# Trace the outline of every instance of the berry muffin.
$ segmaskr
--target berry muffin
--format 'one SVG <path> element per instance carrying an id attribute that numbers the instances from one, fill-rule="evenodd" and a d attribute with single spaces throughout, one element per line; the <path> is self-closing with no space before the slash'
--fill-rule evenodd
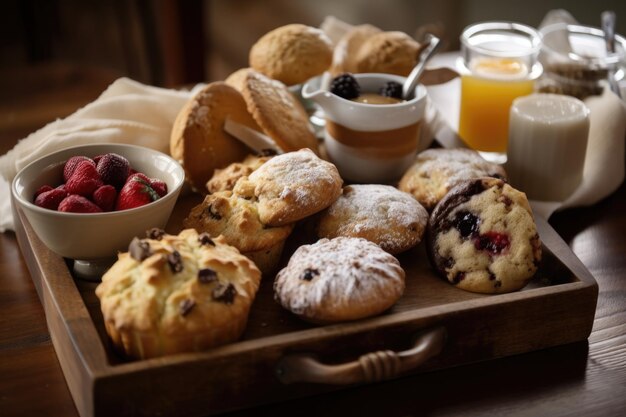
<path id="1" fill-rule="evenodd" d="M 134 358 L 150 358 L 175 353 L 199 351 L 235 341 L 240 337 L 245 328 L 249 311 L 259 285 L 261 273 L 251 261 L 239 253 L 236 248 L 226 244 L 223 238 L 212 239 L 189 228 L 176 236 L 166 234 L 160 230 L 151 230 L 149 238 L 143 239 L 136 238 L 130 243 L 128 252 L 120 253 L 117 261 L 105 274 L 95 292 L 99 299 L 106 329 L 115 347 L 123 353 Z"/>
<path id="2" fill-rule="evenodd" d="M 296 152 L 285 153 L 272 158 L 247 177 L 241 178 L 234 187 L 233 193 L 241 197 L 253 200 L 258 202 L 259 219 L 263 224 L 271 226 L 280 226 L 295 222 L 318 212 L 328 207 L 342 194 L 342 179 L 334 165 L 317 157 L 310 149 L 303 149 Z"/>
<path id="3" fill-rule="evenodd" d="M 487 177 L 506 179 L 506 173 L 501 166 L 484 160 L 476 151 L 461 148 L 451 149 L 440 148 L 426 150 L 418 154 L 414 163 L 406 172 L 399 182 L 398 188 L 413 195 L 427 210 L 431 211 L 434 207 L 447 193 L 450 189 L 460 181 L 474 178 Z"/>
<path id="4" fill-rule="evenodd" d="M 302 83 L 313 77 L 322 73 L 329 68 L 332 62 L 333 47 L 331 41 L 321 29 L 300 24 L 290 24 L 272 30 L 259 39 L 252 47 L 249 54 L 249 63 L 252 68 L 289 86 Z"/>
<path id="5" fill-rule="evenodd" d="M 332 238 L 340 236 L 364 238 L 376 244 L 389 253 L 396 254 L 405 251 L 418 244 L 421 240 L 425 230 L 428 219 L 428 212 L 409 194 L 387 185 L 365 184 L 361 185 L 351 185 L 344 187 L 342 195 L 321 215 L 318 227 L 318 237 L 323 238 Z"/>
<path id="6" fill-rule="evenodd" d="M 541 245 L 530 206 L 524 193 L 513 188 L 500 179 L 490 178 L 480 178 L 465 181 L 457 185 L 437 204 L 430 217 L 427 232 L 427 245 L 430 260 L 437 272 L 449 282 L 464 290 L 482 293 L 504 293 L 522 289 L 535 273 L 541 259 Z"/>
<path id="7" fill-rule="evenodd" d="M 206 196 L 203 202 L 194 208 L 183 222 L 184 227 L 193 228 L 200 232 L 205 232 L 212 236 L 222 235 L 226 243 L 235 247 L 244 255 L 251 259 L 264 274 L 271 274 L 275 271 L 281 256 L 285 241 L 292 231 L 293 224 L 276 227 L 267 226 L 260 221 L 256 202 L 233 195 L 231 191 L 220 191 Z"/>
<path id="8" fill-rule="evenodd" d="M 403 295 L 405 274 L 397 259 L 369 241 L 359 238 L 340 237 L 331 240 L 323 239 L 314 244 L 302 246 L 296 250 L 286 267 L 279 272 L 274 283 L 275 299 L 285 308 L 305 320 L 315 323 L 326 323 L 355 320 L 379 314 L 392 306 Z"/>
<path id="9" fill-rule="evenodd" d="M 241 162 L 236 162 L 229 165 L 223 169 L 216 169 L 211 179 L 207 182 L 206 187 L 209 193 L 215 193 L 221 191 L 232 191 L 236 183 L 241 177 L 248 176 L 271 158 L 267 153 L 262 156 L 249 155 Z"/>

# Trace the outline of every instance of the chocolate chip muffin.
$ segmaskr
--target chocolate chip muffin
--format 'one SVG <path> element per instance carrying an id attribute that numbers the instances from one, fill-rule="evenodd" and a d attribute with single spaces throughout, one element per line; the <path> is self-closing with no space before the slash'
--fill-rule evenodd
<path id="1" fill-rule="evenodd" d="M 292 224 L 275 227 L 268 226 L 261 222 L 258 211 L 257 203 L 234 194 L 230 191 L 220 191 L 206 196 L 202 203 L 194 207 L 183 222 L 185 228 L 193 228 L 199 232 L 205 232 L 212 236 L 222 235 L 226 243 L 235 247 L 244 255 L 251 259 L 264 274 L 270 274 L 275 272 L 286 240 L 294 228 Z"/>
<path id="2" fill-rule="evenodd" d="M 361 237 L 379 245 L 383 249 L 392 254 L 401 253 L 417 245 L 421 240 L 425 230 L 428 219 L 428 213 L 410 194 L 400 191 L 392 186 L 373 184 L 356 184 L 344 187 L 342 195 L 326 210 L 321 214 L 317 230 L 319 238 L 332 238 L 341 236 L 350 237 Z"/>
<path id="3" fill-rule="evenodd" d="M 102 278 L 102 282 L 96 289 L 96 294 L 100 300 L 106 330 L 116 348 L 128 356 L 142 359 L 183 352 L 199 351 L 238 340 L 245 328 L 249 311 L 258 288 L 261 274 L 254 264 L 221 238 L 213 239 L 206 234 L 198 234 L 194 229 L 188 229 L 175 236 L 156 230 L 151 231 L 149 238 L 143 239 L 136 238 L 130 243 L 128 252 L 120 253 L 117 261 Z"/>
<path id="4" fill-rule="evenodd" d="M 501 166 L 484 160 L 476 151 L 461 148 L 451 149 L 429 149 L 419 153 L 414 163 L 406 172 L 400 181 L 398 187 L 401 190 L 411 194 L 430 212 L 450 189 L 460 181 L 483 177 L 492 177 L 506 180 L 506 173 Z"/>
<path id="5" fill-rule="evenodd" d="M 360 319 L 378 314 L 391 307 L 403 294 L 405 273 L 397 259 L 373 243 L 361 238 L 339 237 L 334 239 L 321 239 L 316 244 L 300 246 L 290 259 L 288 265 L 279 272 L 274 283 L 275 299 L 285 308 L 305 320 L 316 323 L 327 323 Z"/>
<path id="6" fill-rule="evenodd" d="M 500 179 L 490 178 L 480 178 L 465 181 L 452 188 L 448 194 L 438 203 L 431 215 L 427 230 L 427 242 L 429 257 L 433 266 L 442 277 L 459 288 L 477 293 L 503 293 L 518 290 L 524 287 L 536 271 L 541 258 L 541 245 L 531 210 L 525 194 L 513 188 Z"/>

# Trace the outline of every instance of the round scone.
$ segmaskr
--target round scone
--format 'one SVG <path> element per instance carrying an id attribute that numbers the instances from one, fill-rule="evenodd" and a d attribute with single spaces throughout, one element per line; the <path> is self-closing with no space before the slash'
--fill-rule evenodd
<path id="1" fill-rule="evenodd" d="M 356 184 L 344 187 L 342 195 L 320 216 L 318 227 L 318 237 L 323 238 L 332 238 L 340 236 L 364 238 L 376 244 L 389 253 L 396 254 L 405 251 L 418 244 L 422 239 L 428 220 L 428 212 L 410 194 L 400 191 L 392 186 L 373 184 Z"/>
<path id="2" fill-rule="evenodd" d="M 299 247 L 289 260 L 288 265 L 279 272 L 274 282 L 275 300 L 285 308 L 303 319 L 316 323 L 325 323 L 354 320 L 376 315 L 391 307 L 402 296 L 405 286 L 405 273 L 397 259 L 373 243 L 361 238 L 339 237 L 331 240 L 323 238 L 314 244 Z"/>
<path id="3" fill-rule="evenodd" d="M 398 188 L 413 195 L 427 210 L 431 211 L 435 206 L 448 192 L 455 185 L 461 181 L 474 178 L 487 177 L 506 179 L 506 174 L 502 166 L 484 160 L 477 151 L 461 148 L 450 149 L 441 148 L 426 150 L 418 154 L 414 164 L 408 169 L 399 182 Z"/>
<path id="4" fill-rule="evenodd" d="M 430 260 L 437 272 L 449 282 L 465 290 L 482 293 L 501 293 L 514 291 L 523 288 L 535 273 L 541 259 L 541 245 L 530 206 L 525 194 L 515 189 L 500 179 L 490 178 L 480 178 L 464 181 L 456 186 L 440 201 L 431 214 L 427 230 L 427 245 Z"/>
<path id="5" fill-rule="evenodd" d="M 106 330 L 115 346 L 123 353 L 136 358 L 150 358 L 174 353 L 199 351 L 235 341 L 240 337 L 245 328 L 249 311 L 259 285 L 261 273 L 251 261 L 225 242 L 223 238 L 212 239 L 206 234 L 200 234 L 188 228 L 175 237 L 154 229 L 147 240 L 135 238 L 130 244 L 128 252 L 120 253 L 117 262 L 106 272 L 96 290 L 96 294 L 100 300 Z"/>
<path id="6" fill-rule="evenodd" d="M 209 193 L 214 193 L 220 191 L 232 191 L 236 183 L 241 177 L 248 176 L 271 158 L 271 156 L 261 156 L 249 155 L 241 162 L 236 162 L 229 165 L 223 169 L 216 169 L 212 178 L 207 182 L 206 187 Z"/>
<path id="7" fill-rule="evenodd" d="M 231 191 L 221 191 L 206 196 L 202 203 L 193 208 L 182 224 L 187 228 L 193 228 L 200 232 L 205 232 L 212 236 L 222 235 L 227 243 L 235 247 L 244 255 L 250 258 L 264 274 L 269 274 L 275 271 L 281 256 L 285 241 L 293 229 L 293 224 L 276 227 L 270 227 L 263 224 L 259 218 L 256 202 L 233 195 Z"/>
<path id="8" fill-rule="evenodd" d="M 326 71 L 331 66 L 333 49 L 332 43 L 322 30 L 301 24 L 290 24 L 272 30 L 259 39 L 252 47 L 249 54 L 249 62 L 251 67 L 273 79 L 280 81 L 288 86 L 302 83 L 309 79 Z"/>
<path id="9" fill-rule="evenodd" d="M 246 77 L 248 72 L 252 70 L 251 68 L 247 67 L 243 68 L 237 70 L 229 75 L 224 81 L 227 84 L 234 88 L 242 93 L 245 82 Z"/>
<path id="10" fill-rule="evenodd" d="M 258 202 L 258 211 L 261 222 L 271 226 L 279 226 L 295 222 L 327 208 L 342 194 L 342 180 L 335 166 L 330 163 L 319 158 L 310 149 L 303 149 L 299 151 L 287 153 L 276 156 L 261 166 L 248 177 L 241 178 L 235 186 L 233 192 L 243 198 L 254 199 Z"/>
<path id="11" fill-rule="evenodd" d="M 222 82 L 215 82 L 209 84 L 188 102 L 181 110 L 176 119 L 172 130 L 170 142 L 170 154 L 181 163 L 185 171 L 187 179 L 196 190 L 204 192 L 206 183 L 211 177 L 215 169 L 224 167 L 233 162 L 240 161 L 251 152 L 244 144 L 224 131 L 223 126 L 227 117 L 250 128 L 259 130 L 258 126 L 247 110 L 245 101 L 237 90 Z"/>
<path id="12" fill-rule="evenodd" d="M 286 152 L 294 151 L 304 148 L 308 148 L 318 153 L 318 145 L 316 137 L 310 127 L 308 115 L 300 102 L 287 88 L 282 82 L 271 79 L 257 71 L 249 70 L 246 75 L 242 93 L 249 111 L 258 125 L 262 128 L 263 132 L 272 138 L 280 148 Z"/>
<path id="13" fill-rule="evenodd" d="M 407 77 L 417 63 L 418 57 L 421 47 L 419 43 L 405 33 L 396 31 L 376 33 L 365 40 L 359 49 L 356 56 L 356 62 L 358 73 L 389 73 Z"/>

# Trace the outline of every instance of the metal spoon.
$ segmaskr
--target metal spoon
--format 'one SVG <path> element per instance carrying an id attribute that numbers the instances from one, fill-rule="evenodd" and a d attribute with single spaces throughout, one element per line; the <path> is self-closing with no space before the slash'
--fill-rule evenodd
<path id="1" fill-rule="evenodd" d="M 402 92 L 402 96 L 404 100 L 410 100 L 413 96 L 420 77 L 424 70 L 427 62 L 437 50 L 440 45 L 440 39 L 431 34 L 427 34 L 429 45 L 421 51 L 418 58 L 418 62 L 409 75 L 403 85 Z"/>
<path id="2" fill-rule="evenodd" d="M 613 11 L 604 11 L 601 15 L 601 24 L 608 53 L 615 53 L 615 30 L 616 16 Z M 613 71 L 609 67 L 608 76 L 608 81 L 610 89 L 620 98 L 622 98 L 620 87 L 615 78 Z"/>

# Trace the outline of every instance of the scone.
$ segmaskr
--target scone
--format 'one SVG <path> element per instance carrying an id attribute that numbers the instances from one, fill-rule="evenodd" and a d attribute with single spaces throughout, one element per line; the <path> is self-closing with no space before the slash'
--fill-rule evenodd
<path id="1" fill-rule="evenodd" d="M 223 126 L 227 117 L 250 128 L 259 130 L 258 126 L 247 110 L 246 104 L 239 92 L 221 81 L 209 84 L 191 99 L 181 110 L 176 119 L 172 130 L 170 142 L 170 154 L 181 163 L 185 171 L 187 181 L 198 191 L 203 192 L 207 181 L 211 178 L 215 169 L 224 167 L 233 162 L 240 161 L 251 152 L 244 144 L 223 130 Z"/>
<path id="2" fill-rule="evenodd" d="M 450 189 L 460 181 L 480 177 L 490 177 L 506 179 L 505 170 L 499 165 L 484 160 L 476 151 L 462 148 L 450 149 L 441 148 L 439 149 L 429 149 L 419 153 L 413 165 L 408 169 L 399 182 L 398 188 L 413 195 L 427 210 L 431 211 L 438 202 L 447 194 Z"/>
<path id="3" fill-rule="evenodd" d="M 504 293 L 522 289 L 535 273 L 541 259 L 541 245 L 531 210 L 525 194 L 513 188 L 500 179 L 490 178 L 480 178 L 462 182 L 455 187 L 440 201 L 431 214 L 427 231 L 427 244 L 430 260 L 437 272 L 448 281 L 461 289 L 481 293 Z"/>
<path id="4" fill-rule="evenodd" d="M 374 244 L 362 238 L 339 237 L 331 240 L 323 239 L 314 244 L 301 246 L 291 257 L 287 266 L 278 273 L 274 282 L 275 300 L 285 308 L 303 319 L 316 323 L 325 323 L 355 320 L 379 314 L 392 306 L 403 295 L 405 273 L 397 259 Z"/>
<path id="5" fill-rule="evenodd" d="M 333 49 L 331 41 L 320 29 L 300 24 L 290 24 L 270 31 L 258 40 L 252 47 L 249 54 L 249 63 L 251 67 L 273 79 L 280 81 L 288 86 L 302 83 L 309 79 L 326 71 L 331 66 Z"/>
<path id="6" fill-rule="evenodd" d="M 331 73 L 335 76 L 345 72 L 354 73 L 358 73 L 357 59 L 357 55 L 364 42 L 374 35 L 382 32 L 380 29 L 369 24 L 364 24 L 353 27 L 342 36 L 335 48 L 333 54 L 333 63 L 331 69 Z"/>
<path id="7" fill-rule="evenodd" d="M 387 252 L 394 254 L 403 252 L 418 244 L 421 240 L 425 230 L 428 219 L 428 212 L 409 194 L 387 185 L 367 184 L 359 185 L 355 184 L 344 187 L 342 195 L 326 210 L 321 215 L 318 226 L 318 237 L 323 238 L 332 238 L 340 236 L 364 238 L 378 245 Z"/>
<path id="8" fill-rule="evenodd" d="M 242 93 L 249 112 L 265 134 L 269 136 L 285 152 L 295 151 L 304 148 L 308 148 L 318 153 L 318 143 L 309 123 L 308 114 L 300 102 L 287 88 L 282 82 L 271 79 L 256 71 L 251 70 L 246 73 Z"/>
<path id="9" fill-rule="evenodd" d="M 378 33 L 366 39 L 361 46 L 358 51 L 355 58 L 358 73 L 388 73 L 403 76 L 408 76 L 417 63 L 419 54 L 422 47 L 418 42 L 405 33 L 396 31 Z"/>
<path id="10" fill-rule="evenodd" d="M 120 253 L 117 261 L 102 278 L 102 282 L 96 289 L 96 294 L 100 300 L 106 330 L 116 348 L 126 355 L 136 358 L 150 358 L 174 353 L 199 351 L 235 341 L 240 337 L 245 328 L 249 311 L 259 285 L 261 274 L 254 264 L 233 247 L 226 244 L 223 238 L 212 239 L 207 235 L 188 229 L 175 236 L 153 231 L 148 239 L 135 239 L 130 243 L 128 252 Z"/>
<path id="11" fill-rule="evenodd" d="M 342 191 L 342 180 L 335 166 L 330 163 L 319 158 L 310 149 L 303 149 L 296 152 L 291 152 L 276 156 L 261 166 L 248 177 L 241 178 L 234 187 L 233 193 L 241 197 L 257 201 L 259 217 L 262 223 L 271 226 L 281 226 L 303 219 L 328 207 L 338 198 Z"/>
<path id="12" fill-rule="evenodd" d="M 244 255 L 251 259 L 264 274 L 274 273 L 280 259 L 285 241 L 293 229 L 293 224 L 276 227 L 267 226 L 260 221 L 256 202 L 242 198 L 229 191 L 220 191 L 206 196 L 202 203 L 193 208 L 182 224 L 187 228 L 193 228 L 200 232 L 205 232 L 212 236 L 222 235 L 226 243 L 235 247 Z"/>
<path id="13" fill-rule="evenodd" d="M 211 179 L 207 182 L 206 187 L 209 193 L 214 193 L 220 191 L 232 191 L 236 183 L 241 177 L 248 176 L 271 158 L 273 156 L 261 156 L 249 155 L 241 162 L 236 162 L 229 165 L 223 169 L 216 169 Z"/>
<path id="14" fill-rule="evenodd" d="M 224 82 L 234 88 L 242 93 L 245 82 L 246 77 L 248 72 L 252 70 L 251 68 L 247 67 L 246 68 L 242 68 L 232 73 L 226 78 Z"/>

